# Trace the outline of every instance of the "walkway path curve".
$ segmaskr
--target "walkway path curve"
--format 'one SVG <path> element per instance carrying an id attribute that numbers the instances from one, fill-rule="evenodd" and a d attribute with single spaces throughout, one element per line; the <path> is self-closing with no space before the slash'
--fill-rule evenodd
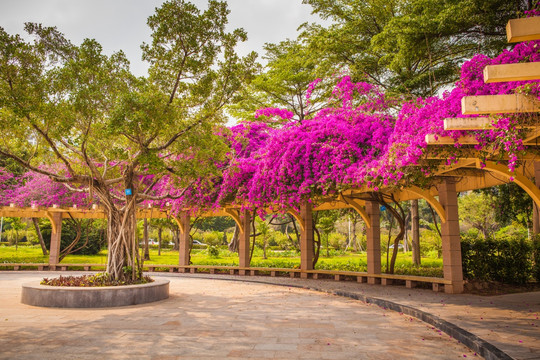
<path id="1" fill-rule="evenodd" d="M 0 359 L 94 359 L 98 358 L 131 359 L 244 359 L 249 358 L 272 359 L 453 359 L 476 356 L 467 348 L 449 336 L 417 319 L 356 300 L 290 286 L 271 286 L 267 284 L 204 278 L 197 275 L 165 275 L 171 282 L 171 298 L 157 303 L 118 308 L 98 309 L 57 309 L 32 307 L 19 303 L 21 283 L 54 276 L 52 272 L 0 272 Z"/>

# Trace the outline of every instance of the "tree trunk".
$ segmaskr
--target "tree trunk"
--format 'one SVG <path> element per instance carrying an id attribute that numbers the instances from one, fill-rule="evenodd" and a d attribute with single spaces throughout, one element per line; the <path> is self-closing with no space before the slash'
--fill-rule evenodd
<path id="1" fill-rule="evenodd" d="M 329 235 L 328 233 L 324 235 L 326 235 L 326 257 L 329 258 Z"/>
<path id="2" fill-rule="evenodd" d="M 174 246 L 173 250 L 175 251 L 179 251 L 179 240 L 180 234 L 179 236 L 180 231 L 178 227 L 175 227 L 173 232 L 174 236 Z"/>
<path id="3" fill-rule="evenodd" d="M 138 243 L 136 240 L 136 216 L 134 202 L 130 197 L 128 204 L 124 209 L 119 210 L 112 204 L 107 204 L 107 213 L 108 227 L 107 229 L 109 253 L 107 259 L 107 273 L 117 280 L 123 280 L 127 278 L 134 280 L 142 277 L 142 265 L 140 261 Z"/>
<path id="4" fill-rule="evenodd" d="M 411 227 L 412 239 L 412 256 L 414 265 L 421 265 L 420 247 L 420 243 L 419 220 L 419 209 L 418 200 L 411 200 L 411 212 L 412 216 L 411 217 L 412 223 Z"/>
<path id="5" fill-rule="evenodd" d="M 231 240 L 228 244 L 228 248 L 230 252 L 238 252 L 239 240 L 239 229 L 238 225 L 235 225 L 235 228 Z"/>
<path id="6" fill-rule="evenodd" d="M 145 261 L 150 260 L 149 250 L 149 246 L 148 227 L 148 222 L 147 218 L 144 218 L 143 240 L 144 242 L 144 259 Z"/>
<path id="7" fill-rule="evenodd" d="M 162 228 L 160 227 L 158 227 L 158 256 L 161 256 L 162 237 Z"/>
<path id="8" fill-rule="evenodd" d="M 39 239 L 42 250 L 43 255 L 48 255 L 48 253 L 42 234 L 39 227 L 39 223 L 37 218 L 32 218 L 32 221 L 34 225 L 38 238 Z"/>

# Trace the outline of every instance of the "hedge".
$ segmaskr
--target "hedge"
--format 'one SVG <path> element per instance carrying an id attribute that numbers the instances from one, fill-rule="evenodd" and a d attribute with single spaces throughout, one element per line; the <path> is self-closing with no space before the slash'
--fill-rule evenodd
<path id="1" fill-rule="evenodd" d="M 497 281 L 502 283 L 523 285 L 533 280 L 540 281 L 540 242 L 521 238 L 517 238 L 509 240 L 501 240 L 470 238 L 464 236 L 461 242 L 464 278 L 471 280 Z"/>

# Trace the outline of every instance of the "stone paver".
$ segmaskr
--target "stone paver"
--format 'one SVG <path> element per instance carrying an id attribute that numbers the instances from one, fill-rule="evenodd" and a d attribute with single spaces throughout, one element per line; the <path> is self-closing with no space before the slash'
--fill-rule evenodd
<path id="1" fill-rule="evenodd" d="M 385 300 L 412 307 L 437 316 L 468 331 L 486 341 L 494 345 L 515 359 L 530 360 L 540 360 L 540 292 L 521 293 L 496 296 L 479 296 L 467 294 L 452 295 L 441 292 L 437 293 L 430 290 L 410 289 L 400 286 L 386 286 L 362 284 L 350 281 L 317 280 L 293 279 L 286 277 L 271 278 L 257 275 L 257 277 L 246 277 L 245 280 L 284 285 L 298 286 L 330 292 L 342 291 Z M 225 275 L 219 277 L 233 280 L 239 278 Z M 209 277 L 205 274 L 190 274 L 190 276 Z"/>
<path id="2" fill-rule="evenodd" d="M 199 276 L 165 275 L 171 282 L 171 298 L 156 303 L 128 307 L 100 309 L 61 309 L 32 307 L 20 303 L 21 284 L 53 275 L 49 272 L 0 272 L 0 359 L 94 359 L 98 358 L 129 359 L 342 359 L 452 359 L 475 356 L 472 352 L 454 339 L 416 319 L 358 301 L 325 293 L 291 287 L 281 287 L 258 283 L 223 281 L 224 277 L 210 279 Z"/>

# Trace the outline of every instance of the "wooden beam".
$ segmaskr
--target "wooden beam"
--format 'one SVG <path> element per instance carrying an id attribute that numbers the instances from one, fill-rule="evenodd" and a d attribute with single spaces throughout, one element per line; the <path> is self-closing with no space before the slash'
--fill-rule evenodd
<path id="1" fill-rule="evenodd" d="M 536 80 L 540 79 L 540 62 L 532 62 L 530 63 L 502 64 L 503 65 L 489 65 L 484 68 L 483 73 L 485 83 L 508 82 L 513 81 L 521 81 Z"/>
<path id="2" fill-rule="evenodd" d="M 447 118 L 443 120 L 444 126 L 444 130 L 451 131 L 483 130 L 487 130 L 496 129 L 493 123 L 493 119 L 486 117 L 473 117 L 469 118 Z M 516 128 L 536 128 L 533 126 L 525 126 L 517 125 Z"/>
<path id="3" fill-rule="evenodd" d="M 427 134 L 425 138 L 426 144 L 431 145 L 453 145 L 457 143 L 464 145 L 474 145 L 479 143 L 474 136 L 467 135 L 461 137 L 456 140 L 452 137 L 448 136 L 443 136 L 432 134 Z"/>
<path id="4" fill-rule="evenodd" d="M 510 43 L 527 41 L 540 39 L 540 17 L 528 17 L 530 18 L 513 19 L 509 20 L 506 27 L 507 39 Z"/>
<path id="5" fill-rule="evenodd" d="M 181 233 L 183 234 L 185 233 L 185 229 L 184 225 L 181 220 L 181 219 L 176 216 L 171 216 L 174 221 L 175 221 L 179 228 Z"/>
<path id="6" fill-rule="evenodd" d="M 511 94 L 509 95 L 495 95 L 473 96 L 466 96 L 462 98 L 462 114 L 466 115 L 481 114 L 517 113 L 540 112 L 540 102 L 532 96 L 521 94 Z"/>
<path id="7" fill-rule="evenodd" d="M 513 181 L 529 194 L 538 207 L 540 205 L 540 190 L 533 182 L 523 175 L 518 171 L 511 172 L 506 165 L 498 164 L 494 162 L 486 162 L 483 166 L 480 161 L 481 160 L 477 160 L 476 166 L 477 168 L 496 173 L 508 179 L 509 182 L 512 177 Z"/>
<path id="8" fill-rule="evenodd" d="M 52 234 L 56 234 L 57 232 L 57 224 L 54 219 L 51 213 L 47 211 L 46 214 L 46 216 L 49 220 L 51 224 Z"/>
<path id="9" fill-rule="evenodd" d="M 237 210 L 229 208 L 225 208 L 225 212 L 231 217 L 233 218 L 239 228 L 240 233 L 244 233 L 245 230 L 242 224 L 239 213 Z"/>
<path id="10" fill-rule="evenodd" d="M 447 118 L 443 120 L 444 126 L 444 130 L 480 130 L 493 129 L 493 120 L 488 117 L 475 117 L 473 118 Z"/>
<path id="11" fill-rule="evenodd" d="M 296 219 L 302 231 L 305 231 L 305 227 L 303 218 L 301 216 L 297 211 L 293 209 L 289 209 L 288 212 L 290 214 Z"/>
<path id="12" fill-rule="evenodd" d="M 474 136 L 470 135 L 461 136 L 457 140 L 449 136 L 443 136 L 432 134 L 426 134 L 425 140 L 427 145 L 453 145 L 457 143 L 464 145 L 475 145 L 479 143 Z M 538 145 L 535 142 L 536 138 L 540 136 L 540 127 L 534 127 L 526 134 L 522 144 L 530 146 Z"/>
<path id="13" fill-rule="evenodd" d="M 448 165 L 441 165 L 435 173 L 435 175 L 441 175 L 451 171 L 465 167 L 472 166 L 474 166 L 476 162 L 476 159 L 470 160 L 472 159 L 460 159 L 455 163 Z"/>
<path id="14" fill-rule="evenodd" d="M 351 198 L 346 198 L 342 196 L 343 200 L 350 205 L 351 209 L 352 208 L 361 216 L 365 223 L 367 228 L 371 228 L 371 221 L 369 216 L 364 208 L 355 199 Z"/>
<path id="15" fill-rule="evenodd" d="M 407 191 L 419 196 L 425 200 L 430 204 L 440 217 L 442 223 L 445 223 L 447 218 L 445 210 L 438 200 L 433 197 L 428 191 L 415 186 L 411 186 L 404 189 L 404 191 Z"/>

